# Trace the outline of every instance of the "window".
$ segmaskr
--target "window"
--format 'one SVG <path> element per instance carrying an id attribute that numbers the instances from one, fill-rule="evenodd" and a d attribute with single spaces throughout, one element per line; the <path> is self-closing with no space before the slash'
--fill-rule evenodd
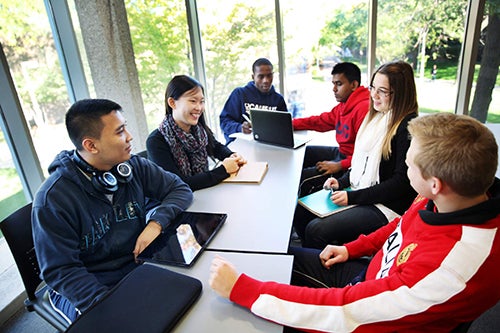
<path id="1" fill-rule="evenodd" d="M 377 66 L 393 60 L 403 60 L 413 65 L 417 88 L 417 92 L 420 112 L 454 112 L 457 93 L 457 69 L 464 32 L 464 23 L 467 1 L 463 0 L 445 1 L 391 1 L 379 1 L 377 20 L 377 39 L 376 52 Z"/>
<path id="2" fill-rule="evenodd" d="M 485 5 L 479 38 L 479 47 L 475 67 L 474 81 L 471 92 L 469 114 L 482 122 L 495 123 L 500 123 L 500 78 L 499 74 L 500 54 L 499 50 L 500 40 L 500 13 L 497 7 L 495 12 L 494 1 L 489 0 Z"/>
<path id="3" fill-rule="evenodd" d="M 22 1 L 3 1 L 0 13 L 0 39 L 21 104 L 42 169 L 47 173 L 48 166 L 62 149 L 67 149 L 72 147 L 64 125 L 64 115 L 69 106 L 68 94 L 66 88 L 43 2 L 37 1 L 27 3 Z"/>
<path id="4" fill-rule="evenodd" d="M 5 139 L 3 131 L 0 128 L 0 182 L 2 185 L 0 189 L 0 221 L 2 220 L 16 210 L 27 203 L 27 201 L 23 190 L 21 181 L 16 171 L 9 148 Z"/>
<path id="5" fill-rule="evenodd" d="M 213 131 L 220 138 L 222 137 L 219 125 L 219 115 L 227 99 L 234 88 L 245 85 L 252 80 L 252 65 L 255 60 L 262 57 L 267 58 L 273 63 L 274 71 L 273 86 L 279 93 L 279 62 L 276 43 L 276 36 L 274 2 L 265 0 L 247 1 L 219 0 L 197 0 L 207 85 L 206 90 L 206 101 L 207 117 Z"/>
<path id="6" fill-rule="evenodd" d="M 349 61 L 357 64 L 362 72 L 362 85 L 366 85 L 366 61 L 368 13 L 366 0 L 348 1 L 317 1 L 313 7 L 309 2 L 296 0 L 282 2 L 286 64 L 287 69 L 285 87 L 288 106 L 294 117 L 304 117 L 330 111 L 337 103 L 332 91 L 331 74 L 332 67 L 338 62 Z"/>
<path id="7" fill-rule="evenodd" d="M 162 120 L 165 114 L 164 95 L 167 84 L 173 76 L 183 74 L 193 76 L 193 70 L 185 4 L 185 0 L 172 0 L 138 1 L 126 0 L 125 2 L 138 72 L 149 130 L 152 131 Z"/>

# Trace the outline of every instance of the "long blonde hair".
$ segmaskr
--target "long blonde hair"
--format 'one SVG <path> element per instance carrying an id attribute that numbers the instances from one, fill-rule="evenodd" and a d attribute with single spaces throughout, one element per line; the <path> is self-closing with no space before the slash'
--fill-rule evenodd
<path id="1" fill-rule="evenodd" d="M 389 82 L 391 94 L 390 107 L 391 113 L 387 132 L 383 141 L 382 152 L 382 156 L 385 160 L 389 159 L 391 152 L 391 141 L 397 130 L 402 120 L 408 115 L 412 113 L 418 114 L 418 106 L 416 89 L 413 71 L 412 67 L 407 63 L 403 61 L 394 61 L 382 65 L 376 70 L 371 79 L 370 87 L 373 83 L 374 78 L 377 73 L 387 76 Z M 377 112 L 373 107 L 373 102 L 370 98 L 370 110 L 367 116 L 370 122 Z"/>

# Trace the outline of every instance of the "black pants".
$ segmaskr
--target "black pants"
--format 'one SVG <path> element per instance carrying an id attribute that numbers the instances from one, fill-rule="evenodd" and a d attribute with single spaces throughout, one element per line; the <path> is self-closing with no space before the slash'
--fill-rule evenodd
<path id="1" fill-rule="evenodd" d="M 389 222 L 384 214 L 373 205 L 360 205 L 334 214 L 324 218 L 320 218 L 297 204 L 294 216 L 293 225 L 295 230 L 302 241 L 302 246 L 311 248 L 322 249 L 328 244 L 341 245 L 355 239 L 362 234 L 368 234 L 378 229 Z"/>
<path id="2" fill-rule="evenodd" d="M 290 247 L 288 253 L 294 255 L 294 260 L 291 285 L 305 286 L 315 288 L 329 288 L 334 287 L 341 288 L 351 284 L 364 280 L 364 276 L 370 260 L 369 258 L 363 258 L 355 260 L 350 260 L 344 263 L 336 264 L 329 269 L 324 268 L 321 263 L 319 258 L 320 250 L 307 248 Z M 303 331 L 290 327 L 284 327 L 283 333 L 297 333 Z"/>
<path id="3" fill-rule="evenodd" d="M 290 247 L 288 253 L 294 256 L 294 260 L 291 285 L 306 286 L 316 288 L 331 288 L 333 287 L 340 288 L 363 281 L 370 259 L 365 257 L 358 259 L 336 264 L 327 270 L 321 263 L 319 256 L 321 250 L 308 248 Z"/>
<path id="4" fill-rule="evenodd" d="M 316 167 L 316 163 L 322 161 L 339 161 L 346 158 L 340 151 L 338 147 L 324 146 L 307 146 L 305 152 L 302 171 L 300 180 L 299 197 L 315 192 L 320 189 L 321 189 L 324 183 L 329 176 L 333 176 L 337 178 L 341 176 L 344 172 L 340 172 L 333 175 L 323 175 L 323 173 L 318 171 Z"/>

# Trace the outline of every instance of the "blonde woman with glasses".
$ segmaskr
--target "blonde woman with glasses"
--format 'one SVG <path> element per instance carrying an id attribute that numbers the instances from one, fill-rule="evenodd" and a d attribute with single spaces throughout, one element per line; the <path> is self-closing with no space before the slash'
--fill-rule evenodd
<path id="1" fill-rule="evenodd" d="M 303 246 L 322 249 L 329 244 L 342 244 L 355 239 L 361 234 L 368 234 L 381 227 L 398 215 L 402 215 L 412 202 L 416 195 L 408 179 L 405 158 L 410 142 L 407 125 L 410 120 L 418 116 L 418 107 L 413 69 L 407 62 L 397 61 L 381 65 L 374 74 L 370 83 L 370 110 L 360 127 L 355 143 L 351 167 L 340 179 L 330 178 L 325 182 L 324 187 L 332 190 L 331 200 L 338 205 L 357 205 L 324 218 L 318 218 L 300 206 L 301 219 L 296 219 L 294 226 L 298 233 L 304 235 L 302 240 Z"/>

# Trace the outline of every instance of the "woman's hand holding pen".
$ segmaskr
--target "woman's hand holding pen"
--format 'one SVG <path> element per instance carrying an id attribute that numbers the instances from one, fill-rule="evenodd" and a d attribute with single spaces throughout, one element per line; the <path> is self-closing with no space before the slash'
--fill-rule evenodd
<path id="1" fill-rule="evenodd" d="M 339 189 L 339 184 L 337 179 L 333 177 L 331 177 L 326 180 L 323 186 L 324 190 L 330 190 L 331 192 L 331 196 L 330 198 L 334 204 L 341 206 L 346 206 L 348 203 L 348 199 L 347 192 L 345 191 L 337 191 L 338 187 Z"/>
<path id="2" fill-rule="evenodd" d="M 339 188 L 339 184 L 337 179 L 333 177 L 331 177 L 327 179 L 324 184 L 323 187 L 325 190 L 335 190 Z"/>
<path id="3" fill-rule="evenodd" d="M 332 190 L 332 194 L 330 198 L 334 204 L 341 206 L 345 206 L 348 205 L 348 198 L 347 191 L 336 191 Z"/>

